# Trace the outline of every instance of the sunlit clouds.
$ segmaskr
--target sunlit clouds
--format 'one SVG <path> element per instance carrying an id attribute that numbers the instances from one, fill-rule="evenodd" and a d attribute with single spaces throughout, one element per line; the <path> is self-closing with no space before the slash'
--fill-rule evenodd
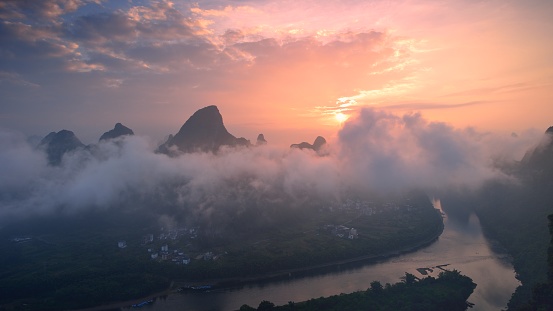
<path id="1" fill-rule="evenodd" d="M 551 40 L 553 5 L 548 1 L 473 1 L 451 0 L 438 2 L 418 1 L 251 1 L 229 2 L 47 0 L 43 1 L 5 1 L 0 4 L 0 85 L 3 126 L 31 134 L 44 135 L 50 131 L 69 128 L 85 141 L 91 141 L 116 122 L 122 122 L 157 141 L 179 128 L 189 114 L 204 106 L 217 105 L 224 111 L 225 122 L 232 133 L 253 140 L 258 133 L 264 133 L 270 142 L 286 145 L 293 141 L 310 140 L 315 135 L 335 136 L 344 121 L 366 106 L 402 112 L 422 111 L 430 120 L 445 121 L 456 126 L 476 126 L 486 130 L 519 131 L 532 127 L 546 128 L 553 117 L 551 108 L 553 76 L 553 44 Z"/>

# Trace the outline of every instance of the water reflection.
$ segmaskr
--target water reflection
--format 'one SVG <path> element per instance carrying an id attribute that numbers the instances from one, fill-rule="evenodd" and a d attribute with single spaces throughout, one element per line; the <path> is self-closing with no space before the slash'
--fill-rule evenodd
<path id="1" fill-rule="evenodd" d="M 435 266 L 449 264 L 444 268 L 458 270 L 472 278 L 477 286 L 469 301 L 475 304 L 473 310 L 498 310 L 505 307 L 511 295 L 519 284 L 515 277 L 515 273 L 507 255 L 496 245 L 484 238 L 478 218 L 474 214 L 466 219 L 444 218 L 445 230 L 438 240 L 430 246 L 413 253 L 403 255 L 383 261 L 370 263 L 342 265 L 328 269 L 288 277 L 280 280 L 250 285 L 244 287 L 204 293 L 172 294 L 163 301 L 159 301 L 147 308 L 151 310 L 237 310 L 243 303 L 255 307 L 263 300 L 268 300 L 278 305 L 286 304 L 290 301 L 302 301 L 323 296 L 327 296 L 367 289 L 371 281 L 377 280 L 383 283 L 395 283 L 407 272 L 422 277 L 417 268 L 433 268 L 429 275 L 436 276 L 441 270 Z M 435 206 L 440 208 L 439 201 L 435 201 Z"/>

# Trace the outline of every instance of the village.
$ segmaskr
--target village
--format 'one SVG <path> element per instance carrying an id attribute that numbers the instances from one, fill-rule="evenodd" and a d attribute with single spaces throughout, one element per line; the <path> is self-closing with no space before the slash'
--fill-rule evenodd
<path id="1" fill-rule="evenodd" d="M 175 245 L 183 244 L 181 243 L 184 241 L 197 239 L 199 227 L 188 228 L 184 227 L 178 227 L 175 229 L 166 229 L 162 227 L 160 230 L 161 231 L 157 236 L 152 233 L 147 234 L 142 237 L 142 242 L 139 246 L 143 247 L 148 254 L 151 260 L 159 262 L 171 262 L 177 265 L 189 265 L 193 259 L 182 248 Z M 211 251 L 197 254 L 194 259 L 208 261 L 217 260 L 222 255 L 218 255 Z M 118 248 L 123 249 L 127 247 L 127 242 L 121 239 L 118 243 Z M 191 245 L 189 242 L 185 247 Z"/>
<path id="2" fill-rule="evenodd" d="M 393 202 L 386 202 L 379 204 L 370 201 L 347 199 L 343 202 L 335 202 L 327 207 L 329 212 L 334 213 L 336 212 L 356 215 L 356 218 L 364 216 L 370 216 L 389 211 L 401 211 L 410 212 L 415 210 L 415 207 L 410 204 L 410 199 L 407 198 L 405 201 L 408 203 L 401 204 Z M 353 240 L 358 238 L 359 236 L 357 229 L 347 227 L 346 224 L 350 222 L 342 224 L 326 224 L 320 227 L 321 231 L 332 234 L 333 236 Z"/>
<path id="3" fill-rule="evenodd" d="M 199 231 L 199 227 L 190 227 L 174 226 L 168 229 L 161 227 L 159 234 L 149 233 L 143 236 L 140 245 L 145 250 L 152 261 L 172 263 L 185 266 L 190 264 L 192 260 L 213 261 L 217 260 L 226 253 L 223 252 L 218 254 L 213 251 L 201 252 L 196 252 L 186 251 L 198 237 Z M 318 232 L 329 234 L 338 238 L 344 239 L 355 240 L 359 238 L 359 233 L 357 229 L 346 225 L 359 217 L 370 217 L 382 213 L 392 211 L 412 212 L 417 208 L 410 204 L 410 199 L 406 198 L 401 203 L 386 201 L 388 202 L 377 203 L 363 200 L 347 199 L 342 202 L 334 202 L 326 207 L 319 210 L 320 213 L 337 213 L 355 216 L 352 220 L 339 224 L 324 224 L 319 226 Z M 127 247 L 126 241 L 120 240 L 117 245 L 121 250 Z"/>
<path id="4" fill-rule="evenodd" d="M 327 207 L 328 211 L 333 212 L 343 212 L 349 214 L 356 213 L 354 214 L 366 215 L 368 216 L 387 211 L 398 211 L 402 210 L 410 212 L 416 208 L 409 203 L 411 199 L 407 198 L 403 204 L 395 202 L 384 202 L 379 204 L 372 201 L 358 200 L 351 199 L 347 199 L 343 202 L 335 202 Z"/>

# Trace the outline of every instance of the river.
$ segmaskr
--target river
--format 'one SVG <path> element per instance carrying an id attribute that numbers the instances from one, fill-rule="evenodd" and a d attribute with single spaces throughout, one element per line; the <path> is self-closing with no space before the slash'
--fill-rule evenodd
<path id="1" fill-rule="evenodd" d="M 505 308 L 514 290 L 520 283 L 515 277 L 515 272 L 509 258 L 495 242 L 487 240 L 483 235 L 478 218 L 474 215 L 462 221 L 451 218 L 446 215 L 444 219 L 445 230 L 436 242 L 415 252 L 399 256 L 379 262 L 350 264 L 334 267 L 300 276 L 291 276 L 282 280 L 247 285 L 242 287 L 209 292 L 179 293 L 171 294 L 142 309 L 161 311 L 192 310 L 204 311 L 211 310 L 238 310 L 244 303 L 256 308 L 262 300 L 267 300 L 279 305 L 285 304 L 291 301 L 298 302 L 320 297 L 368 289 L 371 281 L 378 280 L 383 284 L 399 282 L 406 272 L 422 277 L 416 268 L 432 268 L 430 275 L 435 276 L 442 270 L 434 267 L 441 265 L 448 265 L 442 268 L 450 270 L 455 269 L 472 278 L 478 285 L 468 301 L 475 304 L 472 311 L 497 310 Z M 439 201 L 435 201 L 435 207 L 441 208 Z"/>

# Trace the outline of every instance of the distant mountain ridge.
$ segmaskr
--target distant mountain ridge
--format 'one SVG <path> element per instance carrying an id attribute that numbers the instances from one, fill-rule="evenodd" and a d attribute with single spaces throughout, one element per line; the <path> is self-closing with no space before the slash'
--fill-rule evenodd
<path id="1" fill-rule="evenodd" d="M 197 151 L 206 152 L 217 152 L 221 146 L 251 146 L 250 141 L 244 138 L 237 138 L 228 132 L 224 125 L 222 116 L 216 106 L 207 106 L 197 111 L 188 119 L 174 136 L 169 136 L 168 140 L 158 148 L 158 152 L 168 154 L 174 153 L 174 147 L 183 152 L 193 152 Z"/>
<path id="2" fill-rule="evenodd" d="M 180 152 L 216 152 L 223 146 L 235 147 L 240 146 L 244 146 L 248 147 L 252 146 L 249 140 L 242 137 L 238 138 L 228 132 L 223 122 L 223 118 L 216 106 L 212 105 L 199 109 L 185 122 L 177 133 L 173 135 L 169 135 L 167 141 L 158 147 L 156 152 L 171 155 L 175 155 Z M 72 131 L 62 130 L 59 132 L 53 132 L 49 134 L 40 141 L 38 148 L 45 150 L 48 157 L 48 161 L 50 165 L 60 165 L 64 154 L 79 148 L 84 148 L 93 153 L 97 146 L 93 144 L 88 146 L 84 145 L 75 135 Z M 99 142 L 106 141 L 120 137 L 134 135 L 134 131 L 120 123 L 116 123 L 113 129 L 106 132 L 99 137 Z M 319 153 L 327 143 L 323 136 L 318 136 L 312 145 L 306 142 L 298 144 L 292 144 L 290 148 L 310 149 Z M 267 145 L 267 141 L 263 134 L 259 134 L 256 140 L 255 146 Z"/>

